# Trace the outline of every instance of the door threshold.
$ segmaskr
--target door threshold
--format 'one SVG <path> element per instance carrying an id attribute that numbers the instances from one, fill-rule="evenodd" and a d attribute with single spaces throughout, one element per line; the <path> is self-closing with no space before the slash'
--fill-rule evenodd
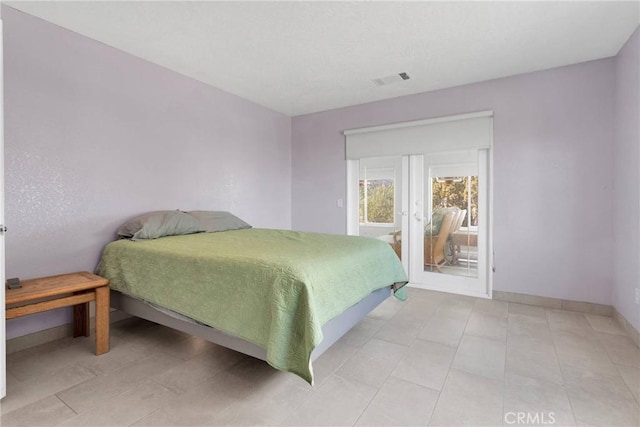
<path id="1" fill-rule="evenodd" d="M 493 299 L 489 292 L 480 292 L 469 290 L 457 289 L 453 289 L 445 287 L 441 287 L 429 285 L 418 283 L 409 282 L 406 286 L 419 289 L 435 291 L 453 294 L 469 296 L 487 299 Z"/>

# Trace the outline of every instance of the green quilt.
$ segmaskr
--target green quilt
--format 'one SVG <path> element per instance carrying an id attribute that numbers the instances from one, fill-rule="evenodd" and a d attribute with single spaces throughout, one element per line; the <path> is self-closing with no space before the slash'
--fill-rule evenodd
<path id="1" fill-rule="evenodd" d="M 268 363 L 277 369 L 291 371 L 311 383 L 314 377 L 309 357 L 316 345 L 322 341 L 322 325 L 376 290 L 395 283 L 406 284 L 407 277 L 397 257 L 389 245 L 380 240 L 360 237 L 263 229 L 245 229 L 229 231 L 166 237 L 145 241 L 118 240 L 107 245 L 96 273 L 109 279 L 113 289 L 165 307 L 203 323 L 266 348 Z"/>

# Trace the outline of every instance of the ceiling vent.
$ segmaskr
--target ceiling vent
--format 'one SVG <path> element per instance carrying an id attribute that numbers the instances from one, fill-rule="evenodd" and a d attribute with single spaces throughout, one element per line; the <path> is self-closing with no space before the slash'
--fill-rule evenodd
<path id="1" fill-rule="evenodd" d="M 377 86 L 383 86 L 399 82 L 410 79 L 409 75 L 405 72 L 400 73 L 378 78 L 372 79 L 373 83 Z"/>

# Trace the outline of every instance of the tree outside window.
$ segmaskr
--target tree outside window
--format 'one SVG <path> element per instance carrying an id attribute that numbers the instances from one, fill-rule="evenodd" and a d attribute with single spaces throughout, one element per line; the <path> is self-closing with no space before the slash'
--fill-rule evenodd
<path id="1" fill-rule="evenodd" d="M 433 210 L 449 207 L 457 207 L 468 211 L 462 224 L 461 227 L 477 226 L 478 216 L 478 176 L 464 176 L 462 177 L 438 177 L 432 179 L 432 196 Z M 469 225 L 469 218 L 471 221 Z"/>
<path id="2" fill-rule="evenodd" d="M 360 208 L 359 216 L 361 224 L 394 224 L 394 204 L 395 200 L 394 187 L 394 179 L 376 179 L 372 180 L 359 180 Z"/>

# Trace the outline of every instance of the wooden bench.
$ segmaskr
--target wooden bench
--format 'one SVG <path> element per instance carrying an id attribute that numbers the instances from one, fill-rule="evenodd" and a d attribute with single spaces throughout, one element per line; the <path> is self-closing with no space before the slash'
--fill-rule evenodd
<path id="1" fill-rule="evenodd" d="M 109 351 L 109 327 L 110 297 L 109 280 L 87 272 L 78 272 L 22 281 L 22 287 L 17 289 L 6 289 L 6 305 L 5 314 L 6 320 L 68 306 L 74 306 L 73 337 L 90 336 L 89 301 L 95 301 L 96 311 L 96 356 Z"/>

